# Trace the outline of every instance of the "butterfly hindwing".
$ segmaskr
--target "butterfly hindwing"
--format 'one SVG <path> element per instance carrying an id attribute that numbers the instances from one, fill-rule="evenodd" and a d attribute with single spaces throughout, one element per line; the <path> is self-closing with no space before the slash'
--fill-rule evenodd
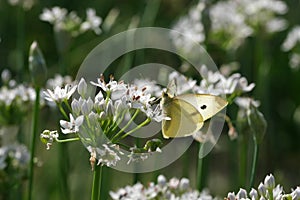
<path id="1" fill-rule="evenodd" d="M 187 102 L 179 99 L 174 98 L 169 101 L 163 105 L 164 114 L 170 118 L 172 119 L 168 120 L 163 120 L 162 125 L 162 131 L 163 135 L 165 138 L 174 137 L 183 137 L 192 135 L 198 131 L 203 125 L 203 118 L 201 115 L 194 106 Z"/>

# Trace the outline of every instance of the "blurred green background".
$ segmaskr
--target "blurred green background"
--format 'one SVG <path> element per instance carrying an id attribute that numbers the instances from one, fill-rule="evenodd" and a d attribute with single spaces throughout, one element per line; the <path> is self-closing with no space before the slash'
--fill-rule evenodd
<path id="1" fill-rule="evenodd" d="M 30 82 L 27 59 L 30 45 L 34 40 L 38 42 L 46 60 L 48 69 L 48 78 L 53 77 L 57 73 L 64 73 L 75 77 L 78 69 L 84 59 L 91 50 L 102 41 L 111 36 L 127 29 L 131 26 L 136 27 L 153 26 L 171 28 L 181 16 L 186 15 L 190 8 L 198 3 L 198 1 L 180 0 L 120 0 L 98 1 L 41 1 L 36 0 L 32 8 L 24 11 L 21 6 L 13 6 L 4 0 L 0 0 L 0 71 L 6 68 L 10 70 L 18 82 Z M 292 69 L 289 65 L 289 53 L 281 51 L 281 46 L 290 30 L 300 23 L 300 0 L 289 0 L 285 2 L 290 10 L 282 16 L 288 21 L 287 29 L 262 38 L 258 34 L 246 38 L 243 44 L 234 51 L 228 51 L 211 42 L 206 42 L 205 47 L 218 66 L 232 62 L 238 62 L 240 67 L 238 71 L 250 81 L 257 84 L 251 95 L 262 102 L 260 109 L 264 114 L 268 124 L 268 129 L 260 149 L 258 161 L 258 170 L 255 185 L 269 173 L 273 173 L 278 181 L 287 189 L 300 184 L 300 97 L 299 93 L 300 79 L 300 72 L 296 69 Z M 86 8 L 94 8 L 98 16 L 105 18 L 112 9 L 119 9 L 119 15 L 111 29 L 98 36 L 91 31 L 72 39 L 68 50 L 61 55 L 58 53 L 52 25 L 38 19 L 44 8 L 49 8 L 57 6 L 76 11 L 79 16 L 85 16 Z M 236 179 L 238 166 L 237 140 L 231 141 L 228 136 L 225 129 L 216 147 L 205 160 L 205 186 L 215 195 L 225 196 L 228 191 L 236 190 L 241 186 Z M 60 199 L 59 177 L 57 156 L 59 145 L 55 143 L 51 150 L 47 151 L 43 143 L 38 142 L 36 150 L 37 164 L 34 183 L 34 199 Z M 69 166 L 69 182 L 71 189 L 71 199 L 89 199 L 92 179 L 92 173 L 88 159 L 89 155 L 87 150 L 78 142 L 64 145 L 65 151 L 69 154 L 70 160 L 66 160 Z M 169 178 L 186 176 L 191 179 L 191 184 L 195 186 L 197 151 L 195 143 L 183 157 L 164 169 L 154 172 L 139 175 L 140 181 L 144 183 L 155 180 L 157 174 L 163 174 Z M 159 62 L 178 68 L 181 64 L 181 60 L 167 53 L 162 54 L 144 51 L 145 58 L 139 61 L 138 52 L 130 53 L 130 65 L 123 56 L 114 65 L 111 70 L 123 72 L 138 64 L 150 62 Z M 133 183 L 134 179 L 133 174 L 124 173 L 111 169 L 105 168 L 103 182 L 105 193 Z M 58 111 L 45 107 L 41 112 L 39 130 L 50 129 L 57 129 L 59 117 Z M 28 115 L 20 125 L 23 135 L 23 143 L 29 144 L 31 114 Z M 229 115 L 234 119 L 237 107 L 228 108 Z M 205 2 L 210 6 L 218 2 L 209 0 Z M 66 71 L 61 69 L 62 58 Z M 188 171 L 186 167 L 188 162 Z"/>

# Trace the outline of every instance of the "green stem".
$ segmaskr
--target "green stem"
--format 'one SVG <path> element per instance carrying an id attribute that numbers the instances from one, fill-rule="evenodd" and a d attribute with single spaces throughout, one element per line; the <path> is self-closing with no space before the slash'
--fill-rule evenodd
<path id="1" fill-rule="evenodd" d="M 81 139 L 78 137 L 74 138 L 64 139 L 61 140 L 57 138 L 56 141 L 60 143 L 64 143 L 69 142 L 78 141 Z"/>
<path id="2" fill-rule="evenodd" d="M 244 137 L 246 137 L 245 134 L 241 134 L 239 142 L 239 185 L 240 187 L 245 185 L 246 184 L 246 180 L 247 162 L 247 151 L 248 147 L 247 142 L 248 140 Z"/>
<path id="3" fill-rule="evenodd" d="M 57 103 L 57 105 L 64 118 L 67 120 L 69 120 L 69 118 L 65 111 L 64 110 L 61 104 L 59 103 Z"/>
<path id="4" fill-rule="evenodd" d="M 271 188 L 269 189 L 268 190 L 269 196 L 269 200 L 274 200 L 273 193 L 273 189 Z"/>
<path id="5" fill-rule="evenodd" d="M 112 138 L 112 142 L 114 142 L 120 135 L 121 134 L 125 131 L 126 127 L 127 129 L 128 127 L 133 121 L 137 116 L 139 114 L 140 110 L 138 109 L 137 108 L 134 114 L 125 126 Z"/>
<path id="6" fill-rule="evenodd" d="M 258 157 L 258 145 L 257 140 L 255 135 L 253 134 L 254 149 L 252 161 L 251 173 L 250 182 L 250 187 L 248 188 L 252 188 L 254 185 L 254 181 L 256 170 L 257 161 Z"/>
<path id="7" fill-rule="evenodd" d="M 200 192 L 202 190 L 203 186 L 203 181 L 202 183 L 203 178 L 202 176 L 203 172 L 202 174 L 203 170 L 203 161 L 201 149 L 201 143 L 199 143 L 198 148 L 199 148 L 198 153 L 197 167 L 197 171 L 196 178 L 197 176 L 196 182 L 197 188 Z"/>
<path id="8" fill-rule="evenodd" d="M 149 118 L 147 118 L 144 122 L 139 125 L 125 134 L 120 137 L 122 138 L 118 139 L 116 140 L 118 141 L 120 140 L 123 139 L 129 135 L 142 127 L 150 122 L 152 120 Z"/>
<path id="9" fill-rule="evenodd" d="M 63 143 L 61 143 L 58 147 L 59 172 L 59 177 L 60 183 L 59 181 L 60 186 L 60 190 L 62 199 L 70 199 L 68 183 L 69 164 L 68 148 L 67 144 Z"/>
<path id="10" fill-rule="evenodd" d="M 34 158 L 35 146 L 35 142 L 37 134 L 37 129 L 39 112 L 40 100 L 40 89 L 41 88 L 37 87 L 35 89 L 36 96 L 33 113 L 32 128 L 31 140 L 30 149 L 30 155 L 29 170 L 29 174 L 28 193 L 28 198 L 26 199 L 31 200 L 32 198 L 33 183 L 34 173 Z"/>
<path id="11" fill-rule="evenodd" d="M 92 189 L 92 193 L 91 200 L 100 200 L 101 192 L 100 188 L 101 188 L 102 169 L 104 167 L 100 165 L 97 165 L 94 170 L 93 182 Z"/>

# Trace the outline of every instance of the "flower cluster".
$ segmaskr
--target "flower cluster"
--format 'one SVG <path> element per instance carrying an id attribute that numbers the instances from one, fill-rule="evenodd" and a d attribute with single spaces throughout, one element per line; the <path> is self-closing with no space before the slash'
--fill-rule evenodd
<path id="1" fill-rule="evenodd" d="M 13 79 L 11 79 L 11 73 L 7 70 L 3 70 L 1 77 L 3 85 L 0 89 L 0 124 L 2 125 L 15 124 L 19 124 L 24 116 L 30 108 L 32 103 L 35 99 L 36 94 L 33 88 L 24 84 L 19 84 Z"/>
<path id="2" fill-rule="evenodd" d="M 244 189 L 241 188 L 237 194 L 233 192 L 228 193 L 227 198 L 229 200 L 238 200 L 242 199 L 251 200 L 267 200 L 271 199 L 280 200 L 288 199 L 295 200 L 299 200 L 300 198 L 300 187 L 298 187 L 288 194 L 284 193 L 283 187 L 280 184 L 276 185 L 274 176 L 271 174 L 266 176 L 263 183 L 261 182 L 258 187 L 257 189 L 252 188 L 249 193 Z"/>
<path id="3" fill-rule="evenodd" d="M 16 125 L 11 125 L 9 126 L 0 126 L 0 164 L 1 182 L 0 186 L 3 192 L 3 186 L 9 186 L 18 184 L 26 177 L 30 154 L 26 146 L 22 144 L 17 141 L 17 135 L 20 128 Z"/>
<path id="4" fill-rule="evenodd" d="M 117 143 L 140 128 L 146 125 L 153 120 L 159 122 L 164 118 L 160 106 L 151 104 L 157 98 L 153 95 L 158 94 L 159 86 L 155 87 L 156 83 L 148 80 L 135 80 L 133 84 L 127 84 L 122 81 L 116 82 L 112 76 L 107 83 L 102 75 L 97 81 L 89 84 L 82 78 L 78 84 L 68 85 L 61 87 L 57 86 L 52 90 L 48 89 L 44 91 L 45 99 L 50 102 L 55 102 L 66 119 L 60 120 L 61 132 L 65 135 L 75 134 L 76 137 L 79 137 L 90 153 L 92 162 L 109 166 L 116 164 L 122 154 Z M 47 144 L 48 149 L 54 141 L 59 141 L 55 131 L 44 131 L 40 138 Z M 143 147 L 139 149 L 142 153 L 156 151 L 157 149 Z M 95 87 L 99 90 L 94 97 L 90 93 Z M 136 124 L 134 120 L 139 120 L 143 122 Z M 73 101 L 69 104 L 69 99 L 73 96 Z M 64 107 L 68 108 L 69 115 L 64 109 Z M 134 151 L 129 146 L 128 151 Z M 138 160 L 130 157 L 131 161 Z M 77 97 L 73 94 L 77 91 Z"/>
<path id="5" fill-rule="evenodd" d="M 262 30 L 269 33 L 277 32 L 283 30 L 287 27 L 287 22 L 283 19 L 276 16 L 281 15 L 286 13 L 288 8 L 286 4 L 282 1 L 276 0 L 242 0 L 240 1 L 228 0 L 226 1 L 221 1 L 212 6 L 210 10 L 212 41 L 217 41 L 223 46 L 228 49 L 234 49 L 238 47 L 243 43 L 244 39 L 250 36 L 255 34 L 257 30 Z"/>
<path id="6" fill-rule="evenodd" d="M 90 8 L 86 10 L 86 20 L 84 21 L 77 15 L 75 11 L 69 12 L 64 8 L 56 7 L 52 7 L 54 8 L 48 9 L 46 8 L 40 16 L 40 20 L 48 22 L 53 25 L 54 25 L 54 29 L 59 32 L 60 31 L 64 31 L 68 32 L 74 37 L 79 35 L 89 30 L 91 30 L 95 32 L 95 34 L 99 35 L 101 33 L 101 29 L 98 27 L 102 24 L 102 19 L 96 15 L 96 13 L 94 9 Z"/>
<path id="7" fill-rule="evenodd" d="M 127 186 L 116 191 L 117 192 L 110 191 L 110 195 L 113 200 L 141 199 L 146 200 L 164 199 L 169 200 L 187 200 L 185 199 L 194 200 L 199 200 L 201 199 L 210 200 L 214 199 L 208 192 L 206 189 L 201 192 L 196 191 L 198 190 L 193 190 L 190 186 L 189 180 L 186 178 L 179 179 L 173 178 L 168 181 L 163 175 L 159 175 L 157 179 L 157 184 L 153 182 L 149 183 L 147 187 L 143 186 L 140 182 L 132 186 Z"/>
<path id="8" fill-rule="evenodd" d="M 230 95 L 239 96 L 240 94 L 252 91 L 255 86 L 255 84 L 254 83 L 248 84 L 248 82 L 246 78 L 242 76 L 238 73 L 235 73 L 227 77 L 217 71 L 215 72 L 208 70 L 206 66 L 204 65 L 200 68 L 200 72 L 203 78 L 200 83 L 200 86 L 194 88 L 197 93 L 205 93 L 217 95 Z"/>
<path id="9" fill-rule="evenodd" d="M 15 170 L 24 170 L 25 173 L 29 162 L 29 152 L 26 146 L 22 144 L 15 143 L 13 144 L 2 146 L 0 148 L 0 169 L 1 171 L 6 169 L 8 168 L 12 168 Z"/>
<path id="10" fill-rule="evenodd" d="M 173 27 L 173 30 L 178 31 L 178 33 L 174 32 L 171 36 L 174 43 L 177 48 L 185 52 L 186 53 L 188 53 L 192 51 L 193 43 L 192 45 L 191 41 L 198 43 L 202 43 L 205 40 L 204 27 L 202 23 L 202 11 L 204 10 L 205 6 L 204 2 L 200 2 L 194 7 L 192 7 L 187 15 L 180 18 Z"/>

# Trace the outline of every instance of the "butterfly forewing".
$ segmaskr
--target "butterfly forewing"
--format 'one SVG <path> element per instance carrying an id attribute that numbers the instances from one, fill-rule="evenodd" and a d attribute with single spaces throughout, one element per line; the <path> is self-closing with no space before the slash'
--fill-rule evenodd
<path id="1" fill-rule="evenodd" d="M 220 97 L 207 94 L 183 94 L 185 95 L 176 96 L 173 100 L 177 99 L 181 101 L 184 101 L 190 104 L 195 109 L 200 113 L 203 118 L 203 122 L 204 121 L 210 118 L 223 109 L 228 103 L 228 102 Z"/>
<path id="2" fill-rule="evenodd" d="M 171 118 L 170 120 L 163 120 L 162 125 L 162 129 L 163 135 L 165 138 L 174 137 L 183 137 L 192 135 L 198 131 L 203 125 L 203 118 L 199 112 L 194 106 L 189 103 L 188 102 L 177 99 L 171 99 L 173 100 L 169 101 L 163 105 L 163 108 L 165 115 Z"/>

